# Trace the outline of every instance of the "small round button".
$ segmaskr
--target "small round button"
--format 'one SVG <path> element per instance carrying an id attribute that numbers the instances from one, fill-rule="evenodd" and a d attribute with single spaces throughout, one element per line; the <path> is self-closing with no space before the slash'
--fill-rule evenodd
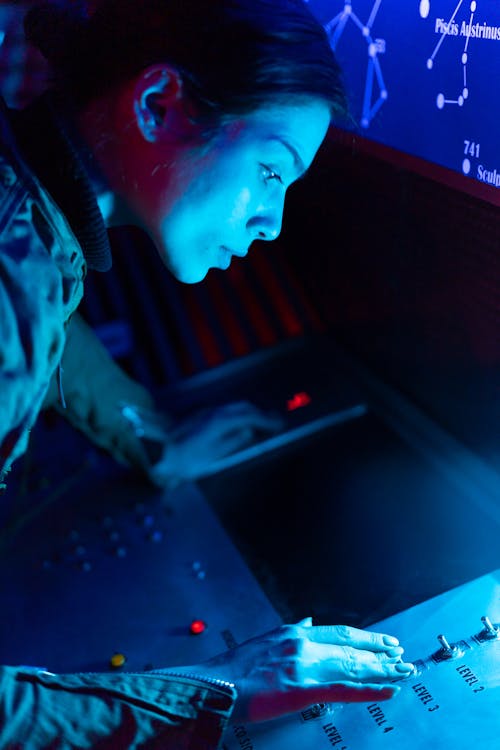
<path id="1" fill-rule="evenodd" d="M 163 539 L 163 532 L 157 529 L 152 531 L 146 536 L 148 540 L 154 543 L 160 543 Z"/>
<path id="2" fill-rule="evenodd" d="M 190 633 L 194 635 L 199 635 L 203 633 L 206 629 L 207 625 L 204 621 L 200 620 L 194 620 L 191 624 L 189 630 L 190 628 Z"/>
<path id="3" fill-rule="evenodd" d="M 123 667 L 126 662 L 126 658 L 124 654 L 120 653 L 114 653 L 110 660 L 110 664 L 112 668 L 117 669 Z"/>

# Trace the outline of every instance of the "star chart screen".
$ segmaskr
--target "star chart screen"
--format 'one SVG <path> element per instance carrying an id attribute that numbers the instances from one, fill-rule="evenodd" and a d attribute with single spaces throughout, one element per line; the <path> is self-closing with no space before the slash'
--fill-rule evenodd
<path id="1" fill-rule="evenodd" d="M 397 0 L 310 0 L 309 7 L 325 27 L 343 70 L 357 132 L 362 136 L 449 169 L 462 176 L 495 189 L 500 188 L 500 99 L 498 95 L 500 76 L 500 3 L 492 0 Z"/>

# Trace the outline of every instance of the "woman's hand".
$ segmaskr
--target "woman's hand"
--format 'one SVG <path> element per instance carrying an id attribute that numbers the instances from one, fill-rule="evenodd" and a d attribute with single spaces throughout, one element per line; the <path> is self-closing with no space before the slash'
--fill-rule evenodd
<path id="1" fill-rule="evenodd" d="M 252 444 L 259 435 L 276 433 L 284 426 L 281 418 L 263 412 L 252 404 L 245 402 L 238 402 L 215 408 L 201 410 L 182 422 L 170 431 L 164 454 L 149 472 L 152 480 L 159 485 L 174 484 L 178 481 L 194 480 L 207 474 L 218 461 L 227 456 Z"/>
<path id="2" fill-rule="evenodd" d="M 394 637 L 344 626 L 313 626 L 311 617 L 295 625 L 285 625 L 265 635 L 253 639 L 198 666 L 190 668 L 191 671 L 234 682 L 239 696 L 231 719 L 242 722 L 256 722 L 269 720 L 293 712 L 300 711 L 314 703 L 337 702 L 379 702 L 393 697 L 400 689 L 392 682 L 412 674 L 413 665 L 402 663 L 401 658 L 403 651 Z"/>

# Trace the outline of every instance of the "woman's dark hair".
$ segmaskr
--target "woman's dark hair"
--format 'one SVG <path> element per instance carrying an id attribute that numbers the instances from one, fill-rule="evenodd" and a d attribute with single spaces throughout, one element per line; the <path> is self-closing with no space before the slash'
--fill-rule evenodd
<path id="1" fill-rule="evenodd" d="M 45 3 L 30 10 L 25 19 L 26 36 L 42 53 L 51 65 L 54 85 L 70 93 L 77 105 L 84 106 L 88 101 L 130 78 L 151 64 L 165 62 L 177 68 L 182 77 L 185 90 L 199 106 L 201 117 L 215 122 L 225 116 L 245 114 L 284 96 L 299 95 L 321 98 L 330 106 L 333 119 L 338 120 L 344 116 L 347 108 L 340 72 L 325 31 L 302 0 L 97 0 L 95 12 L 89 16 L 83 11 L 83 2 Z"/>

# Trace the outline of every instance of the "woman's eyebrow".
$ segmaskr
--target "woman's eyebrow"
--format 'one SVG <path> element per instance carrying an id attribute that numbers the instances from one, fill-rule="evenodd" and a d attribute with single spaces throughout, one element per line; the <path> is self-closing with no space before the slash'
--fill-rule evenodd
<path id="1" fill-rule="evenodd" d="M 294 165 L 298 173 L 299 178 L 303 176 L 307 170 L 302 159 L 300 155 L 294 146 L 285 139 L 279 136 L 272 136 L 268 138 L 268 141 L 276 141 L 285 147 L 293 157 Z"/>

